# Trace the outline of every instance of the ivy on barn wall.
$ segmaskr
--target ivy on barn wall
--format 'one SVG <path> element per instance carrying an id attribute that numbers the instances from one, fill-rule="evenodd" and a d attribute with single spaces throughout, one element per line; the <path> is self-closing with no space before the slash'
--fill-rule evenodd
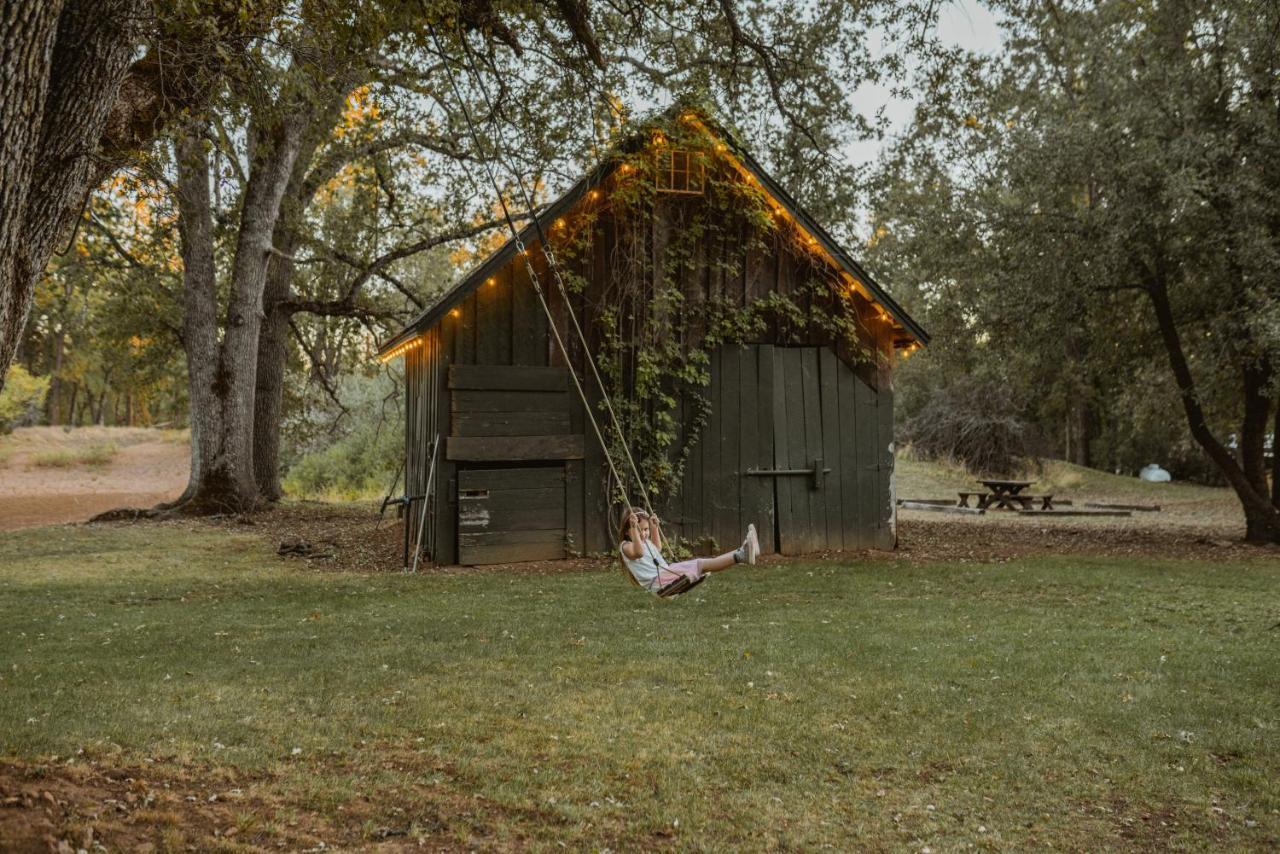
<path id="1" fill-rule="evenodd" d="M 809 273 L 789 295 L 772 289 L 742 305 L 725 291 L 727 285 L 741 287 L 744 258 L 766 259 L 795 245 L 804 258 L 813 241 L 757 186 L 724 157 L 725 146 L 696 121 L 677 121 L 646 127 L 649 144 L 618 155 L 617 169 L 572 216 L 553 224 L 551 236 L 568 289 L 598 301 L 588 307 L 598 366 L 650 494 L 657 503 L 678 491 L 691 450 L 709 419 L 712 352 L 720 347 L 766 339 L 782 344 L 829 343 L 855 361 L 874 364 L 882 354 L 867 345 L 872 335 L 859 323 L 855 297 L 833 268 L 820 261 L 806 265 Z M 668 167 L 671 151 L 688 152 L 690 173 L 702 176 L 700 193 L 674 193 L 659 187 L 660 172 Z M 608 228 L 613 232 L 603 277 L 592 275 L 593 249 Z"/>

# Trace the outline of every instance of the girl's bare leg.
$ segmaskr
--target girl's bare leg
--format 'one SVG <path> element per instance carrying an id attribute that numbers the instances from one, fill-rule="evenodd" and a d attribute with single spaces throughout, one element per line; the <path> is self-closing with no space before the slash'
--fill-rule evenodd
<path id="1" fill-rule="evenodd" d="M 729 568 L 735 564 L 735 552 L 728 552 L 712 558 L 699 559 L 698 565 L 701 572 L 716 572 Z"/>

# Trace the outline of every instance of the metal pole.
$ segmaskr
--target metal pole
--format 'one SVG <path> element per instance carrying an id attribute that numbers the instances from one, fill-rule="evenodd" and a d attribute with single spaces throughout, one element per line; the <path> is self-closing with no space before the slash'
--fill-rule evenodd
<path id="1" fill-rule="evenodd" d="M 423 505 L 420 517 L 415 548 L 413 567 L 411 573 L 416 574 L 421 554 L 421 546 L 427 513 L 427 509 L 431 499 L 439 438 L 438 434 L 433 440 L 431 448 L 431 458 L 426 486 L 423 498 Z"/>

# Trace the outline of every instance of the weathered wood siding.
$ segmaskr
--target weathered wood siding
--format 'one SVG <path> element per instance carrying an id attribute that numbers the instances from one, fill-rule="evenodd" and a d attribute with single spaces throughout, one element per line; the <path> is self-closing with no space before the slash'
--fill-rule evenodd
<path id="1" fill-rule="evenodd" d="M 726 348 L 714 354 L 708 396 L 712 405 L 710 421 L 693 443 L 678 495 L 665 497 L 659 510 L 681 537 L 721 549 L 736 545 L 747 522 L 756 521 L 766 552 L 893 547 L 891 367 L 893 356 L 889 327 L 872 304 L 854 297 L 865 348 L 878 356 L 870 365 L 831 340 L 792 340 L 779 329 L 767 329 L 755 346 Z M 405 360 L 408 392 L 406 450 L 410 493 L 425 489 L 431 438 L 441 436 L 430 526 L 423 539 L 435 561 L 459 561 L 459 474 L 487 468 L 554 463 L 563 474 L 563 553 L 597 553 L 611 548 L 605 459 L 572 385 L 552 392 L 537 386 L 553 375 L 537 372 L 564 365 L 522 259 L 516 259 L 433 327 Z M 590 245 L 576 271 L 588 285 L 570 298 L 594 351 L 601 345 L 592 318 L 607 304 L 640 336 L 672 335 L 687 343 L 699 340 L 703 333 L 684 311 L 674 317 L 651 317 L 652 281 L 669 273 L 677 277 L 687 304 L 722 298 L 740 306 L 775 291 L 799 295 L 818 262 L 779 236 L 766 249 L 748 247 L 744 226 L 707 237 L 677 270 L 664 251 L 699 198 L 673 198 L 660 204 L 648 226 L 638 230 L 603 213 L 595 220 Z M 582 378 L 596 412 L 599 401 L 586 361 L 540 253 L 529 247 L 553 316 L 569 349 L 569 367 Z M 803 477 L 746 476 L 747 469 L 810 467 L 817 458 L 830 470 L 817 490 Z M 806 311 L 833 311 L 837 301 L 810 300 L 804 292 Z M 507 388 L 469 388 L 486 376 Z M 680 415 L 686 425 L 692 416 L 692 402 L 682 402 Z M 527 554 L 548 552 L 552 533 Z M 454 368 L 489 366 L 463 374 Z M 624 377 L 634 368 L 624 360 Z"/>

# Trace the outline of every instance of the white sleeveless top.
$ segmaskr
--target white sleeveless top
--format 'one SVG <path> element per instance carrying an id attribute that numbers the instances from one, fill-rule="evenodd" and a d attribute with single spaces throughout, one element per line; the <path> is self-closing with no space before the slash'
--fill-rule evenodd
<path id="1" fill-rule="evenodd" d="M 669 565 L 659 550 L 650 540 L 646 539 L 641 541 L 643 553 L 638 559 L 631 559 L 620 546 L 620 550 L 624 564 L 638 582 L 648 590 L 653 591 L 660 587 L 659 574 L 660 570 L 667 569 Z"/>

